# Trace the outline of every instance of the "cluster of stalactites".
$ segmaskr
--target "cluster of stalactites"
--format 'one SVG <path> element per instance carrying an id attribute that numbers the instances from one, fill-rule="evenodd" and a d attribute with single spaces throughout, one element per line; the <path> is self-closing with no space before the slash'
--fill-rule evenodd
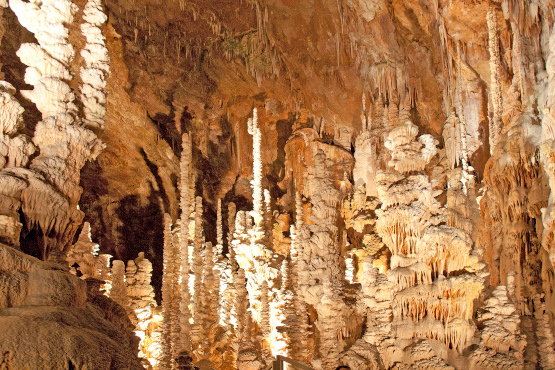
<path id="1" fill-rule="evenodd" d="M 447 118 L 443 131 L 443 135 L 444 143 L 449 164 L 450 168 L 453 169 L 463 162 L 461 134 L 462 135 L 460 120 L 456 114 L 454 109 L 452 109 Z"/>
<path id="2" fill-rule="evenodd" d="M 437 152 L 436 145 L 437 143 L 430 134 L 421 135 L 416 142 L 415 139 L 419 129 L 410 121 L 407 122 L 393 129 L 389 134 L 388 139 L 385 143 L 385 147 L 391 151 L 391 160 L 388 165 L 397 172 L 404 173 L 422 171 L 426 165 Z"/>
<path id="3" fill-rule="evenodd" d="M 416 139 L 418 129 L 409 122 L 396 128 L 390 133 L 387 148 L 393 151 L 390 165 L 393 171 L 378 171 L 376 177 L 377 193 L 382 206 L 377 212 L 376 230 L 391 253 L 386 283 L 383 276 L 366 261 L 363 267 L 362 280 L 364 300 L 369 308 L 369 323 L 375 326 L 369 333 L 368 339 L 377 345 L 383 357 L 391 356 L 387 343 L 382 341 L 389 335 L 393 338 L 411 339 L 416 338 L 428 338 L 440 340 L 460 352 L 470 344 L 476 328 L 472 323 L 473 303 L 483 289 L 483 279 L 471 273 L 483 269 L 478 256 L 472 255 L 472 241 L 466 231 L 447 225 L 449 219 L 435 198 L 437 194 L 427 176 L 421 173 L 435 154 L 435 143 L 432 138 L 420 137 L 420 142 L 426 143 L 424 149 Z M 449 136 L 454 140 L 455 123 Z M 392 327 L 386 318 L 393 316 Z M 391 329 L 390 334 L 378 329 Z"/>

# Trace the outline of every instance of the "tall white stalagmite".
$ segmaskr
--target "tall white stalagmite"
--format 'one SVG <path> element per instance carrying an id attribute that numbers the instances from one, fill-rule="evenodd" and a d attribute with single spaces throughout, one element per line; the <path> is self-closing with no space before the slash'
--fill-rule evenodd
<path id="1" fill-rule="evenodd" d="M 189 178 L 192 155 L 191 144 L 189 136 L 186 132 L 182 138 L 182 150 L 180 166 L 180 206 L 181 210 L 179 247 L 181 259 L 181 267 L 180 271 L 181 281 L 180 291 L 181 295 L 180 308 L 181 342 L 181 350 L 187 351 L 191 351 L 190 332 L 190 324 L 189 320 L 191 316 L 190 308 L 191 300 L 189 289 L 189 244 L 188 246 L 189 232 L 190 204 L 189 191 Z"/>
<path id="2" fill-rule="evenodd" d="M 236 207 L 234 203 L 228 203 L 228 219 L 227 217 L 228 230 L 227 242 L 228 250 L 227 259 L 225 264 L 225 268 L 221 270 L 220 289 L 223 291 L 221 305 L 221 316 L 222 320 L 221 324 L 228 327 L 230 329 L 237 321 L 235 314 L 234 304 L 235 302 L 235 294 L 234 283 L 237 272 L 237 262 L 235 258 L 235 252 L 232 246 L 233 235 L 235 228 L 235 219 Z"/>
<path id="3" fill-rule="evenodd" d="M 459 60 L 458 67 L 457 81 L 456 92 L 456 108 L 460 123 L 459 124 L 460 130 L 461 152 L 461 156 L 460 154 L 463 170 L 465 173 L 472 172 L 468 165 L 468 153 L 467 136 L 466 121 L 464 113 L 463 100 L 463 96 L 462 92 L 463 88 L 462 77 L 463 79 L 462 70 L 462 63 L 460 48 L 460 44 L 457 43 L 457 52 Z"/>
<path id="4" fill-rule="evenodd" d="M 173 364 L 172 351 L 172 340 L 171 336 L 172 330 L 171 324 L 172 302 L 172 285 L 173 281 L 172 266 L 173 249 L 171 232 L 172 220 L 170 214 L 164 214 L 164 240 L 163 263 L 162 297 L 162 312 L 163 318 L 161 332 L 161 353 L 160 364 L 161 368 L 168 369 L 172 368 Z"/>
<path id="5" fill-rule="evenodd" d="M 503 124 L 502 118 L 503 114 L 503 104 L 501 72 L 501 63 L 499 47 L 499 41 L 497 33 L 497 17 L 495 9 L 490 4 L 487 15 L 488 40 L 490 59 L 490 91 L 492 110 L 492 117 L 490 123 L 489 138 L 490 150 L 490 154 L 492 154 L 502 130 Z"/>
<path id="6" fill-rule="evenodd" d="M 261 227 L 261 224 L 264 212 L 263 205 L 262 173 L 261 143 L 261 132 L 258 126 L 258 119 L 257 108 L 253 109 L 252 127 L 250 132 L 253 137 L 253 179 L 251 183 L 253 190 L 253 218 L 257 227 Z"/>
<path id="7" fill-rule="evenodd" d="M 214 260 L 216 261 L 222 257 L 223 257 L 223 236 L 222 213 L 222 202 L 220 197 L 217 202 L 217 218 L 216 227 L 217 237 L 216 252 L 214 255 Z"/>
<path id="8" fill-rule="evenodd" d="M 285 321 L 288 328 L 290 342 L 288 348 L 288 356 L 292 358 L 303 362 L 308 363 L 310 350 L 308 339 L 308 330 L 306 305 L 299 294 L 298 287 L 299 264 L 300 260 L 299 256 L 298 247 L 297 234 L 295 225 L 291 225 L 290 229 L 291 241 L 290 257 L 291 257 L 289 282 L 292 293 L 292 300 L 290 309 L 288 309 Z M 302 216 L 302 214 L 297 213 L 297 217 Z"/>

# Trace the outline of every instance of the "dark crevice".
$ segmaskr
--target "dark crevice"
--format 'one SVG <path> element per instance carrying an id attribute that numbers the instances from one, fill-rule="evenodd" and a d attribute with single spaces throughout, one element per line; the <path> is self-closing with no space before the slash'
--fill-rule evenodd
<path id="1" fill-rule="evenodd" d="M 164 212 L 170 212 L 170 201 L 168 195 L 166 194 L 162 179 L 159 173 L 159 170 L 157 165 L 149 160 L 147 155 L 143 148 L 140 148 L 140 152 L 147 166 L 154 177 L 159 190 L 159 194 L 162 199 L 164 207 Z"/>
<path id="2" fill-rule="evenodd" d="M 154 286 L 157 300 L 159 303 L 163 268 L 163 251 L 164 239 L 163 235 L 164 223 L 163 210 L 160 203 L 160 193 L 154 190 L 150 183 L 150 194 L 147 202 L 142 202 L 140 196 L 135 194 L 124 197 L 119 201 L 119 207 L 114 211 L 121 223 L 117 230 L 118 235 L 117 242 L 119 246 L 117 253 L 116 258 L 125 261 L 131 260 L 137 258 L 139 252 L 145 252 L 145 257 L 153 263 L 152 284 Z"/>

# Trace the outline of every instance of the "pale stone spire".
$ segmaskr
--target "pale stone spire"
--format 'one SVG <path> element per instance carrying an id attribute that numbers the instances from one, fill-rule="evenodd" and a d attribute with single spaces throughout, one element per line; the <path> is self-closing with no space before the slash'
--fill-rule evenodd
<path id="1" fill-rule="evenodd" d="M 172 221 L 170 214 L 164 214 L 164 252 L 162 290 L 162 314 L 163 318 L 161 332 L 161 350 L 160 367 L 169 369 L 172 368 L 173 359 L 172 352 L 172 343 L 171 332 L 172 334 L 171 321 L 172 291 L 173 274 L 172 273 L 172 259 L 173 255 L 172 248 L 173 250 L 171 232 Z"/>
<path id="2" fill-rule="evenodd" d="M 181 176 L 180 183 L 180 199 L 181 217 L 179 221 L 180 225 L 179 244 L 181 264 L 180 269 L 181 284 L 180 289 L 181 298 L 180 305 L 181 346 L 182 350 L 191 351 L 190 331 L 191 329 L 189 321 L 191 317 L 190 307 L 191 299 L 189 289 L 189 244 L 188 240 L 189 234 L 190 203 L 189 192 L 189 182 L 192 157 L 191 143 L 189 135 L 185 133 L 182 138 L 182 151 L 180 165 L 180 172 Z"/>
<path id="3" fill-rule="evenodd" d="M 495 9 L 490 5 L 488 9 L 487 16 L 488 40 L 490 59 L 490 93 L 492 109 L 492 117 L 490 123 L 489 138 L 490 150 L 490 154 L 493 154 L 498 138 L 500 135 L 503 127 L 503 123 L 502 119 L 503 115 L 503 89 L 501 77 L 501 61 L 499 47 L 499 41 L 497 33 L 497 15 Z"/>

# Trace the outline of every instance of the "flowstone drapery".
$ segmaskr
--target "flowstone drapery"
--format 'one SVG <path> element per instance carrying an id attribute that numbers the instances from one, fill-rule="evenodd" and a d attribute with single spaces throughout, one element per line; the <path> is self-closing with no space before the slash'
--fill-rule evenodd
<path id="1" fill-rule="evenodd" d="M 483 268 L 477 256 L 472 256 L 472 241 L 465 231 L 449 225 L 446 213 L 435 198 L 430 181 L 422 171 L 436 153 L 434 140 L 424 135 L 415 140 L 419 130 L 409 121 L 392 130 L 385 145 L 393 152 L 389 165 L 393 172 L 379 171 L 376 178 L 378 197 L 382 205 L 376 212 L 377 217 L 376 228 L 383 241 L 390 251 L 389 268 L 384 276 L 371 266 L 371 260 L 364 263 L 362 282 L 364 301 L 368 308 L 369 329 L 365 335 L 366 340 L 377 347 L 386 366 L 402 360 L 408 353 L 407 342 L 401 344 L 400 340 L 415 340 L 428 338 L 444 342 L 447 347 L 455 349 L 460 353 L 471 344 L 476 327 L 472 320 L 474 307 L 473 303 L 483 289 L 483 279 L 472 273 Z M 393 318 L 390 323 L 388 319 L 390 314 Z"/>

